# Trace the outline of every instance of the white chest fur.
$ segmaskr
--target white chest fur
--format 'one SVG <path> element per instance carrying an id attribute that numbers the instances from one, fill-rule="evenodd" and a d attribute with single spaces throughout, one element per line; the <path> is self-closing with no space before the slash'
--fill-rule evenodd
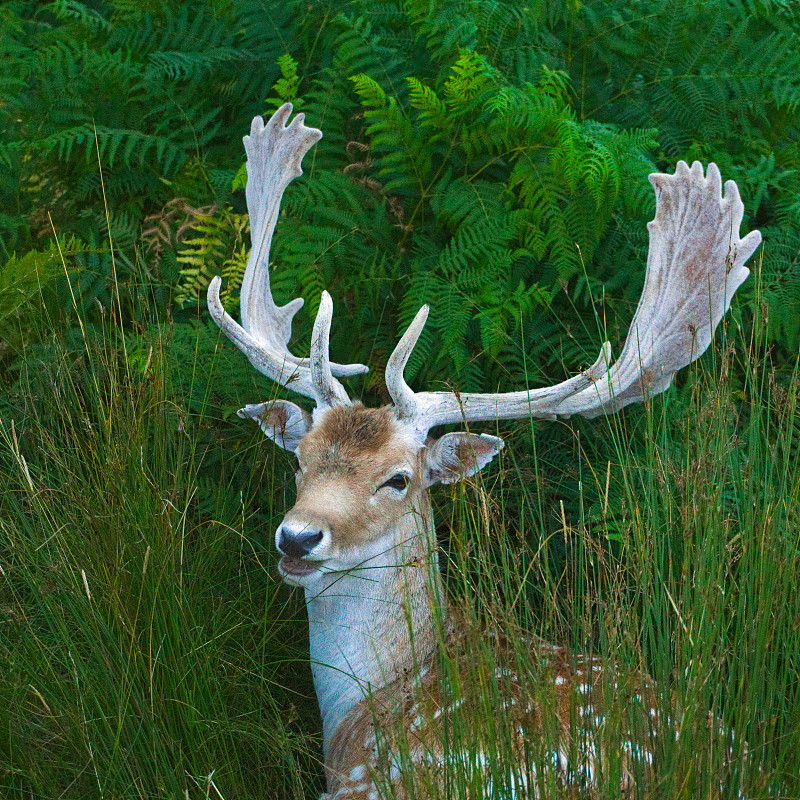
<path id="1" fill-rule="evenodd" d="M 323 723 L 325 754 L 336 729 L 351 708 L 363 699 L 371 690 L 386 685 L 415 662 L 414 648 L 430 648 L 428 632 L 432 633 L 430 596 L 427 590 L 420 591 L 418 584 L 427 580 L 427 572 L 436 565 L 410 566 L 407 558 L 398 559 L 398 548 L 382 546 L 375 547 L 375 555 L 364 562 L 364 568 L 345 573 L 332 573 L 306 589 L 312 671 Z"/>

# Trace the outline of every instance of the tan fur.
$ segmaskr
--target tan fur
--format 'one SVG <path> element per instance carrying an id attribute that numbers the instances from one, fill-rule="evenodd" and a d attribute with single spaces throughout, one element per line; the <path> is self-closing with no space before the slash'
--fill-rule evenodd
<path id="1" fill-rule="evenodd" d="M 304 442 L 309 447 L 318 446 L 335 445 L 342 451 L 352 457 L 377 453 L 389 444 L 394 429 L 393 416 L 388 408 L 367 408 L 358 402 L 350 406 L 337 406 L 328 411 L 319 426 L 309 433 Z"/>
<path id="2" fill-rule="evenodd" d="M 513 742 L 511 756 L 526 790 L 520 797 L 545 797 L 552 785 L 589 791 L 608 764 L 619 773 L 622 795 L 629 796 L 652 760 L 652 728 L 655 699 L 649 679 L 636 673 L 623 677 L 594 657 L 573 657 L 566 648 L 556 647 L 540 640 L 530 640 L 531 656 L 527 672 L 520 672 L 513 650 L 503 635 L 489 634 L 494 658 L 476 659 L 474 653 L 486 644 L 476 641 L 475 630 L 451 630 L 442 648 L 411 673 L 374 692 L 351 711 L 335 734 L 326 764 L 330 796 L 339 800 L 371 800 L 380 795 L 379 788 L 392 782 L 393 797 L 426 796 L 426 788 L 440 794 L 447 769 L 462 775 L 481 757 L 482 748 L 491 747 L 492 732 L 505 731 L 499 740 Z M 625 719 L 606 719 L 603 700 L 606 693 L 627 698 L 628 712 Z M 488 696 L 500 694 L 499 708 L 487 708 L 483 730 L 474 729 Z M 606 742 L 620 749 L 610 763 Z M 585 748 L 574 747 L 583 737 Z M 444 677 L 440 665 L 447 664 Z"/>
<path id="3" fill-rule="evenodd" d="M 387 529 L 398 525 L 403 516 L 414 513 L 409 503 L 399 503 L 391 494 L 375 492 L 379 485 L 399 469 L 406 469 L 412 477 L 408 495 L 418 497 L 422 492 L 416 453 L 397 431 L 397 424 L 389 409 L 371 409 L 357 405 L 333 407 L 318 424 L 303 438 L 296 453 L 302 470 L 297 475 L 298 492 L 296 504 L 285 519 L 301 518 L 310 525 L 329 526 L 335 533 L 337 547 L 344 553 L 350 552 L 383 535 Z"/>

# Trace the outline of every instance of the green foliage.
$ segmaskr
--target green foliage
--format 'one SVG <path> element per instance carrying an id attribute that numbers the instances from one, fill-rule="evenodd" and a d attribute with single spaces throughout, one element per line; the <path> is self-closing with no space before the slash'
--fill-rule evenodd
<path id="1" fill-rule="evenodd" d="M 213 276 L 211 269 L 216 269 L 226 280 L 226 288 L 222 298 L 225 303 L 230 303 L 234 297 L 238 298 L 237 291 L 241 285 L 250 249 L 245 245 L 244 237 L 249 234 L 249 220 L 246 214 L 236 214 L 226 207 L 216 213 L 197 217 L 188 225 L 188 234 L 176 256 L 180 269 L 181 280 L 175 298 L 176 303 L 183 304 L 192 299 L 197 299 L 200 289 L 205 289 Z"/>
<path id="2" fill-rule="evenodd" d="M 66 0 L 45 4 L 25 0 L 3 3 L 0 48 L 4 64 L 0 121 L 0 261 L 32 248 L 39 239 L 54 235 L 76 236 L 91 246 L 110 250 L 106 208 L 125 220 L 131 236 L 113 243 L 120 255 L 117 275 L 106 274 L 107 284 L 129 281 L 140 268 L 137 264 L 140 229 L 144 220 L 178 198 L 198 208 L 209 198 L 220 204 L 230 195 L 230 184 L 240 159 L 235 143 L 263 102 L 273 78 L 289 13 L 282 4 L 248 0 L 179 3 L 156 1 L 146 3 L 112 2 L 84 3 Z M 159 285 L 175 283 L 175 272 L 151 276 Z"/>
<path id="3" fill-rule="evenodd" d="M 29 796 L 206 797 L 217 787 L 230 797 L 302 798 L 315 773 L 314 740 L 300 730 L 313 731 L 314 701 L 295 696 L 292 708 L 282 707 L 274 686 L 295 684 L 291 664 L 302 652 L 296 626 L 264 570 L 274 570 L 273 556 L 262 532 L 274 527 L 275 508 L 253 496 L 262 481 L 281 482 L 280 464 L 274 472 L 262 459 L 263 436 L 246 446 L 218 424 L 221 415 L 245 402 L 230 377 L 235 368 L 220 350 L 218 332 L 205 326 L 149 327 L 126 336 L 114 326 L 95 332 L 84 323 L 87 336 L 23 354 L 19 380 L 0 394 L 0 601 L 3 618 L 0 655 L 4 680 L 0 692 L 0 794 L 7 798 Z"/>
<path id="4" fill-rule="evenodd" d="M 299 19 L 301 45 L 280 60 L 281 74 L 269 104 L 302 98 L 302 109 L 326 135 L 307 158 L 305 177 L 287 190 L 271 258 L 280 299 L 302 295 L 313 312 L 322 287 L 350 305 L 344 311 L 358 326 L 345 360 L 369 360 L 378 374 L 398 335 L 422 303 L 432 305 L 431 320 L 408 371 L 420 384 L 452 382 L 467 390 L 518 384 L 535 364 L 534 382 L 551 380 L 588 363 L 602 334 L 620 340 L 641 284 L 653 198 L 646 174 L 657 168 L 673 170 L 676 159 L 717 160 L 725 176 L 737 179 L 746 200 L 749 226 L 759 225 L 781 256 L 765 256 L 766 300 L 770 309 L 770 335 L 786 348 L 796 347 L 797 268 L 782 255 L 792 249 L 797 226 L 798 152 L 793 140 L 800 103 L 800 72 L 790 10 L 715 4 L 712 19 L 706 3 L 567 6 L 523 10 L 505 2 L 414 2 L 375 8 L 359 2 Z M 544 330 L 567 339 L 560 350 L 548 346 Z M 600 308 L 608 335 L 589 322 Z M 789 166 L 780 165 L 775 150 L 789 157 Z M 208 273 L 223 271 L 223 258 Z"/>
<path id="5" fill-rule="evenodd" d="M 0 789 L 4 797 L 57 796 L 298 798 L 318 797 L 322 787 L 317 716 L 308 668 L 302 595 L 288 596 L 278 582 L 271 535 L 293 492 L 288 456 L 253 429 L 247 437 L 222 422 L 256 393 L 256 380 L 210 322 L 93 330 L 82 320 L 87 334 L 22 354 L 18 380 L 0 395 L 0 602 L 4 617 L 0 648 Z M 432 800 L 510 784 L 517 764 L 517 732 L 501 709 L 504 675 L 482 621 L 503 632 L 532 701 L 543 701 L 541 663 L 530 653 L 531 632 L 614 661 L 621 672 L 644 667 L 658 680 L 659 717 L 648 721 L 660 734 L 655 767 L 658 787 L 670 797 L 728 797 L 797 797 L 800 753 L 797 608 L 800 598 L 797 373 L 786 385 L 777 383 L 758 328 L 744 328 L 709 371 L 699 364 L 671 402 L 573 428 L 575 446 L 562 485 L 574 492 L 577 514 L 542 497 L 556 425 L 520 426 L 487 481 L 444 487 L 434 498 L 440 525 L 450 533 L 443 554 L 450 595 L 462 610 L 470 633 L 467 667 L 481 683 L 475 702 L 463 702 L 463 685 L 446 681 L 445 690 L 459 711 L 445 735 L 463 759 L 445 759 L 446 790 L 421 786 L 426 772 L 409 770 L 404 778 Z M 605 699 L 602 741 L 620 754 L 618 722 L 631 706 L 630 685 Z M 568 733 L 546 731 L 528 740 L 529 756 L 538 764 Z M 619 796 L 614 769 L 599 772 L 598 797 Z M 451 675 L 464 671 L 464 651 L 441 654 Z M 401 739 L 397 762 L 405 767 L 415 742 Z M 745 383 L 736 380 L 734 365 L 741 358 Z M 551 797 L 575 797 L 553 785 Z M 667 725 L 673 702 L 682 711 Z"/>
<path id="6" fill-rule="evenodd" d="M 797 198 L 800 187 L 800 149 L 798 127 L 800 104 L 800 50 L 797 46 L 798 6 L 781 2 L 731 3 L 720 0 L 709 3 L 671 3 L 584 4 L 570 33 L 569 68 L 582 116 L 632 127 L 655 127 L 659 133 L 658 167 L 670 170 L 677 159 L 716 161 L 724 175 L 735 179 L 745 200 L 747 225 L 760 228 L 764 236 L 765 301 L 769 309 L 769 337 L 793 353 L 798 347 L 797 287 L 800 276 L 793 254 L 797 252 L 797 232 L 800 227 Z M 752 292 L 753 282 L 743 286 L 745 298 Z"/>
<path id="7" fill-rule="evenodd" d="M 380 364 L 421 301 L 434 305 L 429 332 L 410 370 L 422 381 L 453 380 L 466 388 L 495 387 L 535 364 L 548 376 L 574 370 L 592 356 L 598 336 L 594 325 L 566 330 L 560 320 L 585 318 L 605 294 L 604 318 L 612 333 L 622 330 L 640 284 L 646 243 L 640 230 L 653 208 L 646 174 L 655 167 L 671 169 L 678 158 L 716 160 L 747 197 L 748 219 L 766 233 L 765 273 L 771 337 L 788 349 L 797 346 L 797 267 L 782 254 L 794 252 L 800 168 L 796 134 L 800 87 L 795 11 L 785 4 L 692 3 L 544 4 L 526 8 L 495 0 L 329 5 L 276 4 L 254 0 L 200 3 L 56 2 L 45 5 L 19 0 L 4 5 L 0 48 L 11 67 L 1 78 L 8 100 L 0 110 L 1 237 L 7 257 L 56 232 L 77 235 L 93 249 L 109 249 L 106 208 L 125 225 L 126 241 L 116 241 L 118 264 L 101 257 L 94 293 L 107 306 L 113 282 L 126 284 L 143 269 L 160 297 L 176 287 L 179 306 L 200 293 L 214 271 L 237 277 L 245 253 L 219 249 L 208 253 L 185 242 L 184 219 L 168 221 L 157 253 L 137 249 L 149 220 L 183 202 L 198 210 L 213 203 L 221 221 L 241 211 L 241 199 L 230 194 L 244 184 L 238 143 L 251 115 L 290 100 L 326 133 L 309 158 L 303 182 L 289 188 L 273 257 L 286 295 L 302 294 L 313 311 L 321 286 L 352 304 L 362 350 L 348 357 Z M 554 330 L 571 340 L 562 352 L 544 346 L 543 330 Z M 530 309 L 522 342 L 518 334 L 521 309 Z"/>
<path id="8" fill-rule="evenodd" d="M 60 263 L 58 247 L 55 243 L 44 253 L 32 249 L 19 259 L 13 257 L 0 268 L 0 337 L 7 342 L 20 338 L 13 332 L 16 325 L 29 310 L 29 306 L 35 297 L 43 291 L 51 287 L 60 276 Z"/>
<path id="9" fill-rule="evenodd" d="M 297 95 L 298 88 L 300 81 L 297 71 L 298 66 L 296 61 L 288 54 L 283 54 L 276 60 L 282 77 L 275 83 L 274 90 L 277 96 L 267 98 L 267 102 L 277 108 L 287 102 L 291 102 L 297 111 L 301 110 L 302 104 Z"/>
<path id="10" fill-rule="evenodd" d="M 90 268 L 98 257 L 98 253 L 74 238 L 67 240 L 53 240 L 45 250 L 30 250 L 19 258 L 13 257 L 0 267 L 0 359 L 10 358 L 13 367 L 15 357 L 20 351 L 33 346 L 45 337 L 50 338 L 75 311 L 84 312 L 98 304 L 102 306 L 95 288 L 96 280 Z M 47 309 L 47 316 L 43 318 L 41 312 Z"/>
<path id="11" fill-rule="evenodd" d="M 787 608 L 796 607 L 796 560 L 787 535 L 797 524 L 795 358 L 800 337 L 800 55 L 797 8 L 780 1 L 575 0 L 522 4 L 501 0 L 408 0 L 384 3 L 278 0 L 11 0 L 0 4 L 0 414 L 2 609 L 14 611 L 0 653 L 6 679 L 0 703 L 0 792 L 24 794 L 209 796 L 217 785 L 238 796 L 303 796 L 313 757 L 293 726 L 295 705 L 303 709 L 304 731 L 317 729 L 313 703 L 272 686 L 287 657 L 275 619 L 286 616 L 253 564 L 268 563 L 268 545 L 247 532 L 273 529 L 290 481 L 274 451 L 235 417 L 235 409 L 274 394 L 209 322 L 202 297 L 212 274 L 225 276 L 225 304 L 234 311 L 248 251 L 241 140 L 252 119 L 289 100 L 325 133 L 286 192 L 271 251 L 275 300 L 306 297 L 291 348 L 304 354 L 322 288 L 334 295 L 333 358 L 371 364 L 365 384 L 348 384 L 371 404 L 384 400 L 383 369 L 400 333 L 424 302 L 433 312 L 407 372 L 417 387 L 492 390 L 553 383 L 594 360 L 601 339 L 622 342 L 641 288 L 654 200 L 647 173 L 674 169 L 677 159 L 713 161 L 741 187 L 748 229 L 761 228 L 765 243 L 736 301 L 729 330 L 750 330 L 762 315 L 771 361 L 768 375 L 716 348 L 708 358 L 726 377 L 724 404 L 713 386 L 696 387 L 691 370 L 650 410 L 629 409 L 614 421 L 535 426 L 516 425 L 505 452 L 519 480 L 497 486 L 501 515 L 484 563 L 514 565 L 522 552 L 541 582 L 504 586 L 516 612 L 523 603 L 557 635 L 610 646 L 618 635 L 668 684 L 687 667 L 697 714 L 720 705 L 738 710 L 754 750 L 791 777 L 796 751 L 797 661 L 774 644 L 797 642 Z M 472 582 L 481 566 L 452 566 L 451 588 L 463 580 L 490 609 L 498 581 Z M 683 741 L 673 776 L 710 776 Z M 745 690 L 751 673 L 768 674 L 771 681 L 749 706 Z M 775 593 L 779 613 L 760 614 L 749 598 Z M 665 782 L 666 794 L 691 794 L 691 785 Z M 726 676 L 719 693 L 706 678 L 716 669 Z M 469 527 L 452 522 L 457 545 Z M 220 764 L 219 785 L 205 778 Z"/>
<path id="12" fill-rule="evenodd" d="M 323 141 L 315 154 L 313 176 L 289 188 L 284 205 L 286 213 L 276 233 L 273 254 L 276 288 L 286 285 L 315 303 L 321 288 L 331 285 L 337 295 L 355 296 L 358 302 L 393 296 L 393 307 L 381 309 L 379 321 L 365 311 L 358 312 L 366 327 L 362 339 L 373 343 L 372 359 L 379 365 L 388 355 L 399 332 L 424 301 L 435 309 L 430 328 L 410 366 L 411 375 L 427 363 L 426 377 L 456 379 L 466 388 L 476 388 L 524 373 L 524 359 L 517 345 L 521 321 L 548 307 L 558 284 L 580 273 L 582 256 L 592 257 L 628 174 L 647 171 L 646 149 L 653 146 L 652 132 L 622 132 L 609 125 L 577 122 L 553 71 L 540 70 L 538 84 L 512 85 L 476 52 L 462 49 L 454 63 L 440 72 L 438 91 L 410 75 L 398 96 L 389 95 L 377 79 L 361 72 L 350 79 L 365 122 L 361 136 L 340 149 Z M 331 88 L 324 83 L 305 92 L 305 107 L 312 116 L 320 94 L 327 102 Z M 349 34 L 337 55 L 355 63 L 364 63 Z M 491 358 L 492 371 L 487 377 L 475 366 L 475 357 L 483 351 Z M 435 336 L 443 345 L 432 355 L 429 343 Z M 629 206 L 637 202 L 633 196 L 624 198 Z M 282 90 L 275 101 L 288 99 Z"/>

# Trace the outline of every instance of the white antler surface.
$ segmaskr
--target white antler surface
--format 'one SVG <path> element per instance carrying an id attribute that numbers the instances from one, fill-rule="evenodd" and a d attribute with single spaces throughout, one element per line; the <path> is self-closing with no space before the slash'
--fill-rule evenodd
<path id="1" fill-rule="evenodd" d="M 368 367 L 359 364 L 343 365 L 329 363 L 327 341 L 316 348 L 317 358 L 301 359 L 288 350 L 293 317 L 303 304 L 303 298 L 295 299 L 283 306 L 276 305 L 271 294 L 269 274 L 269 251 L 283 193 L 292 180 L 302 174 L 301 163 L 303 156 L 322 136 L 321 131 L 304 125 L 304 114 L 299 114 L 286 126 L 293 107 L 287 102 L 265 124 L 260 116 L 253 119 L 250 135 L 244 137 L 248 177 L 246 197 L 250 222 L 252 246 L 241 289 L 241 327 L 224 311 L 219 294 L 221 279 L 215 276 L 208 289 L 208 306 L 212 317 L 226 335 L 247 357 L 257 370 L 279 384 L 324 404 L 349 401 L 345 390 L 334 376 L 343 377 L 366 372 Z M 326 324 L 315 325 L 315 338 L 319 329 L 326 338 L 330 329 L 330 312 Z"/>
<path id="2" fill-rule="evenodd" d="M 390 358 L 386 372 L 387 387 L 401 415 L 421 431 L 450 422 L 580 414 L 589 417 L 611 412 L 666 390 L 675 372 L 695 360 L 707 349 L 719 321 L 729 307 L 732 296 L 750 272 L 744 265 L 762 240 L 758 230 L 739 238 L 744 209 L 736 184 L 727 180 L 723 198 L 720 172 L 714 163 L 709 165 L 706 177 L 699 161 L 690 167 L 680 161 L 674 175 L 654 173 L 649 178 L 656 192 L 656 217 L 649 225 L 650 243 L 643 293 L 619 359 L 610 365 L 610 345 L 605 343 L 596 362 L 585 372 L 552 387 L 499 394 L 436 392 L 413 393 L 403 379 L 403 369 L 423 326 L 429 310 L 422 308 Z"/>

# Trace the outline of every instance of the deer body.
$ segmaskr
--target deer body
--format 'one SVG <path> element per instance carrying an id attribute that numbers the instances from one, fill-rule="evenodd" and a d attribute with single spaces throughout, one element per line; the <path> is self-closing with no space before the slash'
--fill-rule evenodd
<path id="1" fill-rule="evenodd" d="M 298 444 L 298 499 L 275 533 L 280 552 L 292 549 L 289 536 L 311 532 L 313 561 L 284 554 L 278 568 L 286 581 L 304 588 L 310 627 L 310 656 L 323 725 L 324 749 L 329 796 L 341 800 L 374 800 L 379 796 L 376 775 L 400 782 L 402 771 L 397 753 L 409 748 L 407 760 L 436 781 L 445 758 L 464 757 L 442 750 L 441 729 L 465 702 L 480 703 L 468 669 L 458 680 L 464 695 L 455 701 L 442 696 L 438 662 L 444 647 L 457 662 L 459 650 L 469 660 L 471 647 L 448 617 L 433 539 L 433 521 L 425 483 L 441 477 L 436 447 L 429 453 L 390 409 L 369 409 L 357 404 L 330 408 Z M 505 679 L 506 713 L 521 756 L 526 736 L 540 728 L 545 707 L 565 745 L 544 755 L 546 766 L 560 779 L 586 783 L 598 769 L 597 747 L 570 763 L 568 732 L 577 708 L 591 711 L 584 724 L 597 719 L 602 707 L 602 680 L 611 679 L 618 694 L 617 674 L 595 658 L 573 660 L 567 650 L 533 639 L 530 645 L 541 674 L 533 686 L 516 673 L 513 656 L 505 652 L 502 637 L 495 636 L 498 665 L 489 680 Z M 650 691 L 646 677 L 630 676 L 635 693 Z M 395 742 L 398 719 L 409 732 L 409 742 Z M 479 447 L 499 448 L 497 437 L 476 437 Z M 511 779 L 527 782 L 536 765 L 530 764 Z M 636 744 L 646 759 L 650 749 Z"/>
<path id="2" fill-rule="evenodd" d="M 334 734 L 325 758 L 329 797 L 338 800 L 374 800 L 389 782 L 393 797 L 406 798 L 403 773 L 410 769 L 414 771 L 415 796 L 425 796 L 425 787 L 444 797 L 443 768 L 465 777 L 474 785 L 475 774 L 491 762 L 490 745 L 477 739 L 472 742 L 449 743 L 443 732 L 458 725 L 457 718 L 464 708 L 469 715 L 482 706 L 480 692 L 493 681 L 503 690 L 502 706 L 493 713 L 503 716 L 494 729 L 503 729 L 512 746 L 513 765 L 501 757 L 502 784 L 509 794 L 496 793 L 491 776 L 480 776 L 481 796 L 492 798 L 496 796 L 550 797 L 553 789 L 571 787 L 588 790 L 607 766 L 603 743 L 603 699 L 610 691 L 634 704 L 634 723 L 610 738 L 622 748 L 616 759 L 620 770 L 620 787 L 627 796 L 637 784 L 637 778 L 646 774 L 653 760 L 654 725 L 658 723 L 654 694 L 647 677 L 636 674 L 621 678 L 598 658 L 573 658 L 568 650 L 540 641 L 530 641 L 537 668 L 535 675 L 519 676 L 510 653 L 504 651 L 503 637 L 493 636 L 499 664 L 479 681 L 467 669 L 457 697 L 443 690 L 435 655 L 418 665 L 415 671 L 373 691 L 353 708 Z M 471 639 L 462 640 L 455 629 L 444 644 L 449 660 L 465 662 L 474 657 Z"/>
<path id="3" fill-rule="evenodd" d="M 263 374 L 315 402 L 313 415 L 285 399 L 246 406 L 239 416 L 253 419 L 272 440 L 298 457 L 297 500 L 274 534 L 283 581 L 304 589 L 310 624 L 311 665 L 323 723 L 328 798 L 377 800 L 381 787 L 390 782 L 395 796 L 404 798 L 409 781 L 435 794 L 448 763 L 464 773 L 478 773 L 484 796 L 543 795 L 551 781 L 591 789 L 609 759 L 603 731 L 613 725 L 601 711 L 607 692 L 630 700 L 631 714 L 616 724 L 620 789 L 633 788 L 639 766 L 652 763 L 652 722 L 657 716 L 652 686 L 645 675 L 620 675 L 613 667 L 531 638 L 529 668 L 521 674 L 512 648 L 495 633 L 493 675 L 483 674 L 469 629 L 447 612 L 437 560 L 428 488 L 437 482 L 452 483 L 477 472 L 497 455 L 504 443 L 498 437 L 461 431 L 430 438 L 430 429 L 447 423 L 529 417 L 609 414 L 667 389 L 675 372 L 703 354 L 736 289 L 749 274 L 744 264 L 761 241 L 758 231 L 738 237 L 744 208 L 732 180 L 723 187 L 717 166 L 679 164 L 675 174 L 650 176 L 657 195 L 657 217 L 649 224 L 650 248 L 642 297 L 620 357 L 612 364 L 608 342 L 591 368 L 550 388 L 495 394 L 411 391 L 402 375 L 429 312 L 422 307 L 388 361 L 385 380 L 393 405 L 373 410 L 352 402 L 338 379 L 366 371 L 365 366 L 331 364 L 328 353 L 333 302 L 324 291 L 313 330 L 310 359 L 297 358 L 288 350 L 292 319 L 303 300 L 276 307 L 269 288 L 268 252 L 283 190 L 299 173 L 302 156 L 322 135 L 297 117 L 286 126 L 292 107 L 286 104 L 266 124 L 257 117 L 245 142 L 248 158 L 247 197 L 253 244 L 242 288 L 242 326 L 221 308 L 218 277 L 208 287 L 209 311 L 222 330 Z M 497 706 L 486 711 L 506 727 L 511 747 L 504 776 L 488 770 L 492 759 L 480 741 L 468 748 L 449 744 L 462 707 L 485 708 L 488 685 L 498 687 Z M 444 662 L 456 665 L 455 675 L 441 673 Z"/>

